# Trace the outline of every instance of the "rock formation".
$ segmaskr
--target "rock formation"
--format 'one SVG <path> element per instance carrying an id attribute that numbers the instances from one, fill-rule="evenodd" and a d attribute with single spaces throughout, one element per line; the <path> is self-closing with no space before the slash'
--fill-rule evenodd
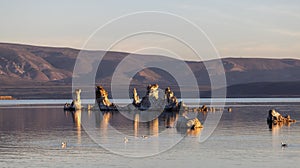
<path id="1" fill-rule="evenodd" d="M 75 110 L 78 110 L 82 108 L 81 103 L 81 99 L 80 95 L 81 93 L 81 89 L 76 89 L 75 92 L 75 101 L 74 99 L 72 103 L 74 104 Z"/>
<path id="2" fill-rule="evenodd" d="M 269 110 L 269 112 L 267 120 L 268 124 L 275 124 L 275 125 L 279 123 L 283 123 L 296 122 L 296 120 L 291 119 L 289 115 L 283 116 L 278 112 L 277 112 L 273 109 L 271 110 Z"/>
<path id="3" fill-rule="evenodd" d="M 71 104 L 67 103 L 64 105 L 64 110 L 78 110 L 82 109 L 81 102 L 80 93 L 81 95 L 81 89 L 76 89 L 74 93 L 75 95 L 74 94 L 75 99 L 73 100 Z"/>
<path id="4" fill-rule="evenodd" d="M 151 84 L 153 85 L 148 85 L 146 95 L 142 98 L 141 102 L 139 97 L 135 88 L 133 90 L 133 100 L 132 104 L 130 104 L 126 107 L 130 110 L 136 110 L 134 109 L 143 110 L 147 110 L 151 108 L 151 110 L 155 110 L 155 109 L 159 110 L 162 109 L 165 111 L 179 111 L 180 107 L 185 107 L 185 104 L 182 102 L 178 102 L 178 101 L 174 94 L 169 87 L 165 89 L 164 93 L 159 89 L 159 85 L 157 84 Z"/>
<path id="5" fill-rule="evenodd" d="M 189 118 L 185 115 L 184 114 L 178 118 L 176 125 L 177 128 L 185 128 L 183 129 L 187 128 L 192 129 L 201 128 L 203 127 L 201 123 L 198 119 L 199 118 L 194 117 L 196 118 Z"/>
<path id="6" fill-rule="evenodd" d="M 137 93 L 136 88 L 134 88 L 133 91 L 133 103 L 132 104 L 136 107 L 140 107 L 140 99 Z"/>
<path id="7" fill-rule="evenodd" d="M 208 108 L 205 104 L 200 108 L 200 112 L 208 112 Z M 213 111 L 212 109 L 211 111 Z"/>
<path id="8" fill-rule="evenodd" d="M 163 91 L 159 89 L 159 85 L 157 84 L 148 85 L 146 94 L 140 101 L 136 88 L 133 89 L 132 96 L 133 100 L 131 104 L 128 104 L 125 108 L 125 109 L 130 111 L 137 110 L 154 110 L 175 111 L 179 111 L 181 107 L 185 107 L 185 104 L 182 102 L 178 102 L 178 101 L 174 94 L 169 87 L 165 89 L 165 90 L 164 94 Z M 99 106 L 100 110 L 105 111 L 113 111 L 117 110 L 117 109 L 116 105 L 115 105 L 109 101 L 107 91 L 101 86 L 97 86 L 96 89 L 96 99 L 97 103 Z M 119 107 L 122 108 L 124 107 Z"/>
<path id="9" fill-rule="evenodd" d="M 141 103 L 140 104 L 139 110 L 149 110 L 147 109 L 151 108 L 151 110 L 155 110 L 164 109 L 165 104 L 164 97 L 159 89 L 159 88 L 158 84 L 154 84 L 152 85 L 148 85 L 147 89 L 147 93 L 146 94 L 142 99 Z"/>
<path id="10" fill-rule="evenodd" d="M 179 106 L 178 101 L 173 92 L 174 91 L 171 91 L 170 87 L 167 87 L 165 90 L 165 99 L 166 103 L 165 108 L 166 111 L 173 111 L 178 110 L 178 104 Z"/>
<path id="11" fill-rule="evenodd" d="M 136 88 L 133 89 L 133 94 L 132 99 L 133 97 L 133 102 L 132 103 L 127 105 L 127 108 L 129 111 L 133 111 L 140 108 L 141 102 L 140 104 L 140 99 L 137 93 Z"/>
<path id="12" fill-rule="evenodd" d="M 96 89 L 96 100 L 99 107 L 101 111 L 116 111 L 117 109 L 115 105 L 109 101 L 108 96 L 108 94 L 106 90 L 101 86 L 97 86 Z"/>

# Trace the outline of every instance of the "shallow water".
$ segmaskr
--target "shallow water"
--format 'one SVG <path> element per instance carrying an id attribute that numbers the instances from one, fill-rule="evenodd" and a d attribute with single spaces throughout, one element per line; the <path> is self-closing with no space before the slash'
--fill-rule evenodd
<path id="1" fill-rule="evenodd" d="M 300 105 L 293 103 L 272 103 L 264 102 L 248 103 L 231 103 L 232 113 L 224 111 L 218 126 L 210 137 L 203 144 L 198 141 L 203 130 L 189 131 L 187 135 L 185 131 L 179 130 L 173 127 L 177 116 L 172 114 L 168 114 L 150 122 L 135 122 L 127 119 L 118 113 L 102 113 L 95 111 L 82 111 L 78 113 L 64 112 L 60 106 L 18 106 L 18 108 L 11 108 L 7 106 L 0 108 L 0 167 L 172 167 L 264 167 L 296 167 L 300 162 L 300 128 L 299 123 L 294 123 L 288 126 L 277 126 L 270 129 L 266 122 L 267 113 L 270 108 L 275 108 L 280 112 L 290 114 L 292 118 L 300 120 Z M 120 155 L 117 151 L 126 152 L 135 151 L 132 145 L 136 141 L 149 142 L 149 146 L 155 142 L 160 147 L 168 146 L 173 138 L 184 137 L 181 141 L 166 151 L 149 157 L 137 158 Z M 86 131 L 87 125 L 82 123 L 85 118 L 94 122 L 92 127 L 96 130 L 97 134 L 105 139 L 111 146 L 100 145 L 96 143 Z M 127 143 L 123 143 L 123 137 L 113 134 L 113 128 L 130 138 Z M 281 141 L 289 143 L 288 148 L 281 148 Z M 61 149 L 61 141 L 67 141 L 67 148 Z M 202 122 L 206 117 L 200 114 L 199 118 Z M 142 139 L 142 135 L 147 135 L 148 139 Z M 162 136 L 164 131 L 167 136 Z"/>

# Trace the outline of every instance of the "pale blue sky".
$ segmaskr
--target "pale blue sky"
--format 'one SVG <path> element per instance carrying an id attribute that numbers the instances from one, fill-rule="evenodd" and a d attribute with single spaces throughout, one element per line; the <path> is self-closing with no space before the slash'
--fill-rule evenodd
<path id="1" fill-rule="evenodd" d="M 205 0 L 201 1 L 197 0 L 191 1 L 167 0 L 163 1 L 159 0 L 145 1 L 137 0 L 133 1 L 129 1 L 69 0 L 53 0 L 49 1 L 35 0 L 1 0 L 0 3 L 0 42 L 6 42 L 21 43 L 38 45 L 57 46 L 63 46 L 77 48 L 81 48 L 84 43 L 92 32 L 100 26 L 112 19 L 128 13 L 146 10 L 165 11 L 180 15 L 190 20 L 195 23 L 205 31 L 215 45 L 222 57 L 234 56 L 249 57 L 271 57 L 280 58 L 284 57 L 300 59 L 300 0 L 290 0 L 288 1 L 280 0 Z M 103 39 L 109 38 L 109 34 Z"/>

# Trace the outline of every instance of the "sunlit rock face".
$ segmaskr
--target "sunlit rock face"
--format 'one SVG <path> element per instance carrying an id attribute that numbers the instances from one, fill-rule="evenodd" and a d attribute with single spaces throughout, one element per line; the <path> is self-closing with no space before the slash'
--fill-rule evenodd
<path id="1" fill-rule="evenodd" d="M 136 88 L 134 88 L 133 91 L 133 103 L 132 104 L 136 107 L 140 107 L 140 99 L 137 93 Z"/>
<path id="2" fill-rule="evenodd" d="M 186 126 L 193 129 L 196 128 L 202 128 L 203 127 L 201 123 L 198 119 L 199 118 L 196 118 L 188 120 L 186 125 L 188 125 Z"/>
<path id="3" fill-rule="evenodd" d="M 76 89 L 75 92 L 75 99 L 73 100 L 74 104 L 74 106 L 75 110 L 79 110 L 82 109 L 81 102 L 80 93 L 81 95 L 81 89 Z"/>
<path id="4" fill-rule="evenodd" d="M 281 123 L 297 122 L 295 121 L 297 120 L 291 119 L 289 115 L 283 116 L 278 112 L 273 109 L 271 109 L 270 111 L 269 109 L 269 114 L 267 120 L 268 124 L 276 124 L 274 125 Z"/>
<path id="5" fill-rule="evenodd" d="M 98 105 L 100 109 L 101 110 L 108 111 L 112 111 L 117 110 L 115 105 L 109 101 L 108 96 L 108 92 L 101 86 L 97 86 L 96 89 L 96 100 Z"/>
<path id="6" fill-rule="evenodd" d="M 189 129 L 201 128 L 203 127 L 201 123 L 198 119 L 199 118 L 194 117 L 196 118 L 189 118 L 185 115 L 184 114 L 180 116 L 177 121 L 176 126 L 178 128 L 191 128 Z"/>

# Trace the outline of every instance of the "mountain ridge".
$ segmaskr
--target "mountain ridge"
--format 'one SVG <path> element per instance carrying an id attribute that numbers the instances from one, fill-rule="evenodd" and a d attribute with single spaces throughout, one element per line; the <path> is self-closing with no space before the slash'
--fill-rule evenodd
<path id="1" fill-rule="evenodd" d="M 20 44 L 0 43 L 0 78 L 1 84 L 0 91 L 0 95 L 6 95 L 5 88 L 28 86 L 33 88 L 43 86 L 47 86 L 55 88 L 61 87 L 60 91 L 71 86 L 73 70 L 77 56 L 81 50 L 65 47 L 59 47 L 37 46 Z M 264 83 L 269 82 L 274 83 L 287 82 L 295 82 L 300 81 L 300 60 L 296 59 L 247 58 L 241 58 L 229 57 L 221 59 L 224 69 L 228 88 L 236 87 L 240 85 L 246 85 L 252 83 Z M 158 83 L 163 87 L 174 85 L 174 90 L 179 90 L 176 81 L 168 72 L 155 68 L 147 68 L 137 73 L 132 79 L 131 85 L 139 87 L 143 90 L 146 84 L 153 83 Z M 98 72 L 96 76 L 96 84 L 107 85 L 108 87 L 115 69 L 118 65 L 129 53 L 124 52 L 108 51 L 105 55 L 99 66 L 92 68 L 98 68 Z M 222 68 L 218 66 L 217 60 L 209 60 L 207 61 L 185 61 L 194 74 L 202 91 L 206 91 L 210 90 L 210 77 L 205 65 L 208 64 L 213 67 L 214 70 L 220 73 L 215 75 L 222 75 Z M 144 55 L 134 54 L 142 59 L 130 62 L 128 66 L 134 66 L 137 64 L 142 64 L 142 60 L 148 56 L 155 57 L 151 55 Z M 167 63 L 176 63 L 174 59 L 169 59 Z M 93 51 L 86 52 L 102 53 L 106 51 Z M 124 73 L 123 77 L 128 79 L 128 75 Z M 64 95 L 68 95 L 66 92 Z"/>

